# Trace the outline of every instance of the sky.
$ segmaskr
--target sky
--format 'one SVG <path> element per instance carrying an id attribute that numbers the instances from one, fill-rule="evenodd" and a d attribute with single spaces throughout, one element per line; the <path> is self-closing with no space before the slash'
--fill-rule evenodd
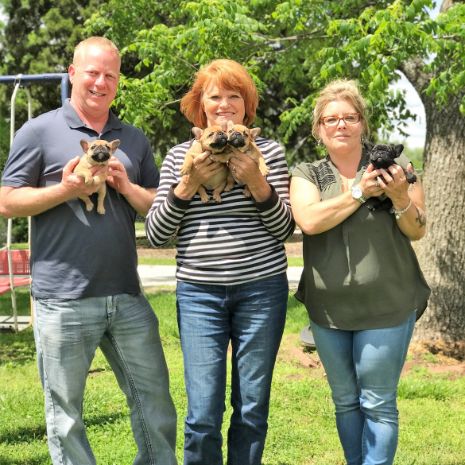
<path id="1" fill-rule="evenodd" d="M 396 131 L 391 133 L 387 139 L 391 142 L 401 142 L 410 148 L 423 148 L 425 140 L 426 130 L 426 123 L 424 107 L 416 91 L 404 75 L 400 75 L 402 76 L 400 80 L 390 86 L 391 88 L 404 90 L 408 109 L 416 116 L 416 120 L 410 119 L 407 122 L 407 126 L 403 128 L 405 132 L 408 133 L 408 137 L 402 136 Z"/>
<path id="2" fill-rule="evenodd" d="M 402 75 L 401 79 L 397 82 L 391 85 L 392 88 L 405 90 L 406 102 L 409 109 L 412 113 L 416 115 L 416 120 L 411 119 L 407 121 L 407 125 L 404 131 L 408 133 L 408 137 L 404 137 L 397 132 L 392 132 L 389 137 L 389 141 L 405 142 L 405 145 L 411 148 L 423 148 L 424 146 L 426 131 L 426 123 L 424 107 L 416 91 L 407 79 Z M 438 15 L 440 7 L 441 1 L 438 0 L 434 9 L 430 13 L 431 17 L 434 18 Z"/>

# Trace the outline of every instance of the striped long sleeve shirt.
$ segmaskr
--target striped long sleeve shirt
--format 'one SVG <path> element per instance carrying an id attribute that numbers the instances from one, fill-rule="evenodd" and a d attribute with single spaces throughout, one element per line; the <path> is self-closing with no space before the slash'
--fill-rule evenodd
<path id="1" fill-rule="evenodd" d="M 217 203 L 212 200 L 208 203 L 202 203 L 197 193 L 191 200 L 184 200 L 176 197 L 173 191 L 180 179 L 180 169 L 192 141 L 185 142 L 174 147 L 169 151 L 162 165 L 160 183 L 155 200 L 146 218 L 145 224 L 147 236 L 151 244 L 156 247 L 164 244 L 176 235 L 177 239 L 177 265 L 176 276 L 178 280 L 208 284 L 233 285 L 265 278 L 287 271 L 287 260 L 283 242 L 292 234 L 295 226 L 289 203 L 289 177 L 287 165 L 282 148 L 276 142 L 262 138 L 257 138 L 256 143 L 261 151 L 270 170 L 267 180 L 272 188 L 272 195 L 267 201 L 259 203 L 243 195 L 243 186 L 236 184 L 230 192 L 221 193 L 222 203 Z"/>

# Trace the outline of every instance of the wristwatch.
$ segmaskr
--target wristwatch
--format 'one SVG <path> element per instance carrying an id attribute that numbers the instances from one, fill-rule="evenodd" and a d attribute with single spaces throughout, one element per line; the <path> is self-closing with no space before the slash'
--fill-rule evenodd
<path id="1" fill-rule="evenodd" d="M 360 185 L 357 184 L 357 185 L 352 186 L 351 191 L 352 197 L 356 200 L 362 204 L 366 202 L 367 199 L 363 196 L 363 193 L 361 187 L 360 189 Z"/>

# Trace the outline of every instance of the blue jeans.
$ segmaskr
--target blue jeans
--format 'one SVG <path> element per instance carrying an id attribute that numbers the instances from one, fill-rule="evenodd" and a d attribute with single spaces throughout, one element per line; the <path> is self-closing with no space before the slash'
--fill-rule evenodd
<path id="1" fill-rule="evenodd" d="M 273 368 L 284 328 L 288 294 L 288 286 L 286 273 L 245 284 L 228 286 L 197 284 L 177 282 L 177 300 L 178 318 L 184 362 L 185 378 L 188 401 L 188 411 L 185 424 L 184 465 L 219 465 L 223 463 L 221 429 L 225 407 L 226 371 L 228 346 L 231 341 L 232 353 L 231 402 L 233 411 L 228 432 L 228 465 L 260 465 L 268 426 L 267 421 Z"/>
<path id="2" fill-rule="evenodd" d="M 404 363 L 415 322 L 415 311 L 406 322 L 396 327 L 369 330 L 349 331 L 324 328 L 312 322 L 311 326 L 317 349 L 327 375 L 336 409 L 336 423 L 340 439 L 348 465 L 392 465 L 397 447 L 398 431 L 397 388 L 402 368 Z"/>
<path id="3" fill-rule="evenodd" d="M 173 465 L 177 463 L 175 458 L 176 414 L 169 390 L 168 372 L 158 330 L 158 320 L 144 295 L 135 296 L 123 294 L 109 297 L 87 298 L 77 300 L 35 299 L 35 321 L 34 332 L 37 350 L 39 370 L 44 391 L 48 442 L 53 465 L 94 465 L 96 462 L 88 441 L 83 420 L 83 398 L 87 375 L 97 347 L 101 348 L 114 372 L 120 387 L 126 396 L 131 415 L 131 424 L 138 451 L 133 465 Z"/>

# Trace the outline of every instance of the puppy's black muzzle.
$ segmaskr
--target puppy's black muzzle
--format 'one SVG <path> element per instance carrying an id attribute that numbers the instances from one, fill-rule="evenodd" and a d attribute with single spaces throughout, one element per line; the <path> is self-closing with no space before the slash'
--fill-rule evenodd
<path id="1" fill-rule="evenodd" d="M 111 156 L 111 153 L 109 149 L 105 147 L 104 147 L 99 148 L 95 149 L 91 157 L 95 162 L 99 163 L 103 163 L 107 161 L 108 161 Z"/>
<path id="2" fill-rule="evenodd" d="M 230 145 L 236 148 L 238 148 L 243 147 L 246 143 L 246 141 L 243 135 L 239 132 L 233 132 L 229 134 L 228 143 Z"/>
<path id="3" fill-rule="evenodd" d="M 215 138 L 215 140 L 209 145 L 214 149 L 220 149 L 224 148 L 227 144 L 228 141 L 227 136 L 225 133 L 219 133 Z"/>
<path id="4" fill-rule="evenodd" d="M 370 157 L 371 164 L 372 163 L 376 169 L 386 169 L 393 164 L 393 159 L 396 157 L 392 157 L 392 158 L 388 155 L 389 156 L 381 157 L 374 157 L 376 156 Z"/>

